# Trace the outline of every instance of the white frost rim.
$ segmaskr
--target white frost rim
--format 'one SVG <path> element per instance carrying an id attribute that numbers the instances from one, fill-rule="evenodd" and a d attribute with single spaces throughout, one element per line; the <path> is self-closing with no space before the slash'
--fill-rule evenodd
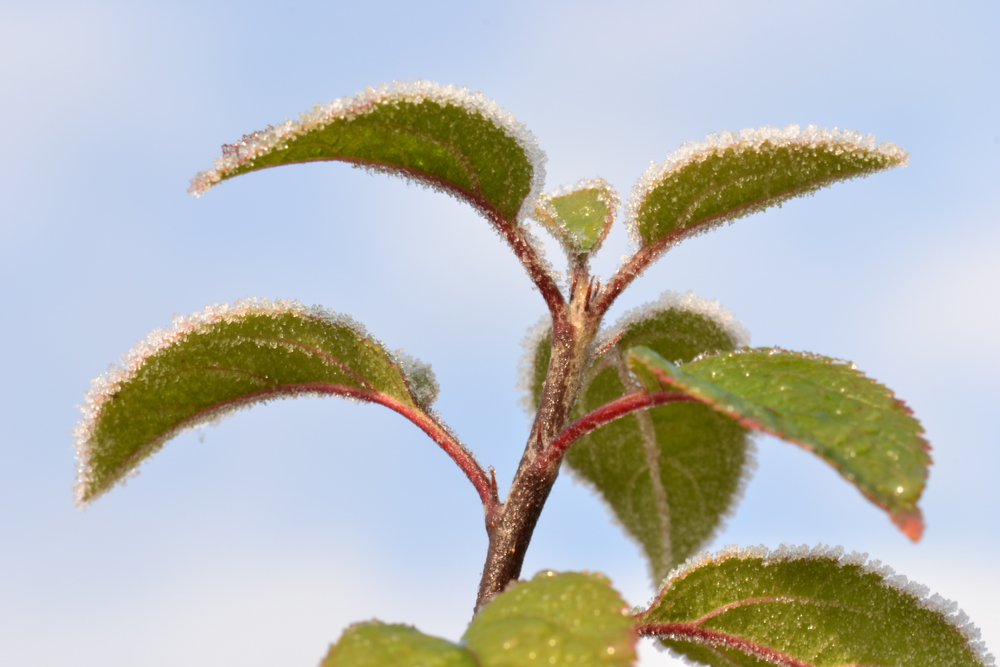
<path id="1" fill-rule="evenodd" d="M 551 191 L 542 193 L 538 197 L 536 207 L 544 210 L 547 220 L 532 211 L 532 217 L 547 228 L 551 224 L 555 225 L 562 233 L 556 237 L 568 252 L 577 252 L 570 240 L 573 235 L 552 204 L 553 199 L 589 190 L 598 190 L 598 199 L 608 207 L 608 214 L 605 218 L 605 226 L 601 238 L 588 253 L 594 253 L 600 246 L 617 216 L 621 205 L 620 196 L 610 183 L 600 177 L 591 179 L 583 179 L 574 183 L 566 184 Z"/>
<path id="2" fill-rule="evenodd" d="M 427 389 L 417 400 L 433 399 L 436 382 L 428 366 L 398 351 L 390 353 L 381 341 L 369 335 L 365 327 L 348 316 L 317 306 L 306 307 L 298 300 L 251 298 L 229 303 L 210 305 L 202 311 L 186 316 L 175 315 L 169 328 L 150 331 L 145 339 L 136 342 L 130 350 L 122 355 L 120 364 L 111 364 L 105 373 L 93 379 L 85 395 L 84 403 L 78 406 L 83 415 L 73 430 L 78 466 L 77 494 L 80 505 L 90 457 L 90 443 L 102 406 L 125 383 L 132 379 L 150 357 L 174 344 L 192 332 L 217 323 L 236 321 L 250 314 L 277 316 L 290 313 L 306 318 L 324 320 L 340 327 L 347 327 L 363 338 L 377 345 L 399 368 L 413 391 L 418 384 L 409 375 L 418 370 L 424 372 Z M 229 407 L 218 413 L 214 411 L 183 427 L 181 431 L 191 430 L 232 411 Z M 172 431 L 168 437 L 174 437 L 179 431 Z M 129 475 L 137 474 L 138 469 L 134 469 Z"/>
<path id="3" fill-rule="evenodd" d="M 920 607 L 939 614 L 962 634 L 981 662 L 984 667 L 996 667 L 995 659 L 981 639 L 981 632 L 955 602 L 948 600 L 937 594 L 930 595 L 929 587 L 910 580 L 905 576 L 895 573 L 893 569 L 877 560 L 868 560 L 868 554 L 854 551 L 846 553 L 843 547 L 820 544 L 814 547 L 783 543 L 776 549 L 769 549 L 762 545 L 741 548 L 736 545 L 729 545 L 716 552 L 702 552 L 690 558 L 671 572 L 661 585 L 661 591 L 696 570 L 708 564 L 721 562 L 733 558 L 744 560 L 761 559 L 764 564 L 796 560 L 823 559 L 832 560 L 841 565 L 856 565 L 864 572 L 879 575 L 882 584 L 900 591 L 912 597 Z"/>
<path id="4" fill-rule="evenodd" d="M 659 185 L 668 173 L 703 159 L 712 154 L 732 148 L 739 150 L 758 150 L 765 144 L 776 146 L 823 146 L 834 144 L 839 150 L 873 152 L 894 159 L 898 166 L 906 166 L 909 156 L 908 152 L 891 142 L 876 143 L 875 135 L 863 135 L 858 131 L 820 128 L 811 124 L 802 129 L 796 123 L 782 128 L 767 126 L 737 131 L 725 131 L 710 135 L 702 142 L 688 142 L 675 152 L 669 154 L 663 163 L 652 163 L 632 188 L 626 209 L 626 225 L 631 241 L 641 247 L 642 239 L 638 227 L 638 214 L 648 194 Z"/>
<path id="5" fill-rule="evenodd" d="M 430 81 L 416 80 L 368 87 L 353 97 L 344 97 L 325 104 L 314 105 L 311 110 L 302 113 L 296 121 L 287 119 L 282 123 L 244 136 L 238 141 L 223 147 L 223 156 L 215 160 L 213 168 L 199 173 L 192 180 L 188 192 L 193 196 L 200 196 L 221 180 L 226 173 L 276 148 L 284 146 L 287 141 L 327 125 L 336 120 L 354 118 L 374 111 L 379 105 L 401 101 L 418 103 L 428 100 L 444 105 L 456 106 L 489 119 L 495 126 L 514 140 L 524 151 L 533 168 L 531 188 L 522 205 L 518 215 L 518 222 L 522 223 L 542 190 L 545 177 L 545 156 L 533 134 L 510 113 L 479 92 L 451 85 L 444 86 Z"/>
<path id="6" fill-rule="evenodd" d="M 718 300 L 706 300 L 689 291 L 683 294 L 667 290 L 655 301 L 625 312 L 611 328 L 601 330 L 591 348 L 598 354 L 611 344 L 628 328 L 636 323 L 672 309 L 677 309 L 698 314 L 710 319 L 723 329 L 738 350 L 750 344 L 750 333 L 737 319 L 732 311 L 722 306 Z M 529 329 L 521 342 L 523 352 L 518 365 L 518 379 L 516 387 L 521 396 L 519 403 L 530 420 L 536 411 L 533 403 L 532 386 L 534 379 L 534 369 L 538 345 L 552 327 L 550 315 L 545 315 Z"/>
<path id="7" fill-rule="evenodd" d="M 546 335 L 549 335 L 552 329 L 552 320 L 550 314 L 544 314 L 536 324 L 530 327 L 520 342 L 523 352 L 518 364 L 516 389 L 521 395 L 518 402 L 529 420 L 533 419 L 536 411 L 534 403 L 533 389 L 535 366 L 539 345 Z"/>
<path id="8" fill-rule="evenodd" d="M 748 346 L 750 342 L 750 333 L 738 320 L 732 311 L 722 306 L 718 300 L 708 300 L 697 296 L 690 290 L 682 294 L 668 289 L 656 300 L 625 312 L 612 327 L 600 333 L 595 343 L 595 350 L 602 350 L 634 324 L 654 317 L 660 313 L 675 309 L 698 314 L 710 319 L 723 329 L 737 349 Z"/>

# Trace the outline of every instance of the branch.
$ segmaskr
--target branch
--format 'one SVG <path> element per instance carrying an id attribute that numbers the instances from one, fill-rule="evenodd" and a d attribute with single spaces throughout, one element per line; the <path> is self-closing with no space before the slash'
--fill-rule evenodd
<path id="1" fill-rule="evenodd" d="M 622 396 L 584 415 L 563 429 L 550 443 L 537 460 L 538 465 L 545 466 L 563 457 L 570 446 L 582 437 L 615 420 L 633 412 L 672 402 L 687 401 L 698 400 L 681 391 L 663 391 L 652 393 L 640 390 Z"/>
<path id="2" fill-rule="evenodd" d="M 596 302 L 595 307 L 602 315 L 622 291 L 667 249 L 701 230 L 764 208 L 768 202 L 778 203 L 791 197 L 813 191 L 837 181 L 854 177 L 838 172 L 814 180 L 801 183 L 781 191 L 772 193 L 719 212 L 689 225 L 680 226 L 648 245 L 640 248 L 621 266 L 608 282 Z"/>
<path id="3" fill-rule="evenodd" d="M 620 293 L 651 264 L 657 260 L 668 249 L 699 230 L 713 225 L 742 211 L 751 211 L 760 206 L 761 201 L 752 201 L 701 220 L 692 225 L 675 229 L 654 242 L 640 248 L 621 265 L 595 300 L 595 309 L 602 314 L 610 307 Z M 776 196 L 782 196 L 789 193 L 783 192 Z M 794 192 L 793 188 L 787 192 Z"/>
<path id="4" fill-rule="evenodd" d="M 415 410 L 383 394 L 380 394 L 369 399 L 392 409 L 408 419 L 420 428 L 446 452 L 466 475 L 477 491 L 485 508 L 489 511 L 499 503 L 496 487 L 490 476 L 481 466 L 470 451 L 451 433 L 449 429 L 430 415 L 420 410 Z"/>
<path id="5" fill-rule="evenodd" d="M 620 293 L 669 247 L 679 241 L 678 237 L 682 234 L 669 234 L 653 244 L 640 248 L 623 263 L 605 285 L 596 298 L 593 307 L 595 311 L 603 315 L 616 299 Z"/>
<path id="6" fill-rule="evenodd" d="M 536 249 L 525 237 L 521 228 L 517 223 L 506 218 L 497 210 L 484 201 L 481 203 L 476 201 L 493 225 L 497 229 L 526 270 L 529 277 L 543 296 L 554 322 L 564 317 L 566 306 L 565 298 Z"/>

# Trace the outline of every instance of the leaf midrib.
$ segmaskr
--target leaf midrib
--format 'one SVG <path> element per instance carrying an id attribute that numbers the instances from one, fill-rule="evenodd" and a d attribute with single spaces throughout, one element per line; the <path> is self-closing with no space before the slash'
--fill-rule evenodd
<path id="1" fill-rule="evenodd" d="M 673 561 L 672 530 L 668 492 L 663 483 L 658 458 L 659 452 L 655 430 L 648 410 L 642 410 L 634 413 L 645 453 L 660 525 L 661 561 L 658 568 L 654 568 L 654 578 L 658 579 L 664 577 L 670 569 L 670 565 Z M 616 346 L 609 354 L 609 360 L 616 371 L 624 387 L 639 390 L 643 389 L 630 372 L 623 358 L 621 349 Z"/>
<path id="2" fill-rule="evenodd" d="M 843 172 L 806 182 L 798 186 L 780 191 L 772 195 L 752 200 L 742 205 L 725 210 L 713 216 L 700 220 L 689 226 L 676 226 L 649 246 L 652 250 L 656 251 L 677 241 L 692 231 L 714 222 L 723 220 L 732 215 L 757 207 L 766 202 L 792 196 L 796 193 L 804 191 L 814 187 L 818 188 L 827 182 L 847 179 L 864 172 L 863 168 L 846 173 Z M 675 226 L 680 220 L 680 215 L 675 220 Z"/>

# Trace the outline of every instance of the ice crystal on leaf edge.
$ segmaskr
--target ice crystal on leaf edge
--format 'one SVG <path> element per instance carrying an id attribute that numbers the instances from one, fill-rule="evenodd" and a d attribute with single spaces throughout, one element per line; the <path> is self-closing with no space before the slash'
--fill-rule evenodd
<path id="1" fill-rule="evenodd" d="M 640 321 L 653 318 L 658 314 L 673 309 L 677 309 L 706 317 L 722 328 L 732 341 L 735 349 L 746 348 L 750 343 L 750 333 L 739 321 L 731 310 L 722 306 L 718 300 L 708 300 L 698 296 L 689 290 L 683 294 L 667 289 L 656 300 L 629 310 L 622 314 L 612 327 L 602 330 L 594 342 L 597 355 L 615 343 L 620 335 L 631 326 Z"/>
<path id="2" fill-rule="evenodd" d="M 731 339 L 737 351 L 748 346 L 751 338 L 749 331 L 739 322 L 732 311 L 722 306 L 718 300 L 708 300 L 697 296 L 690 290 L 683 294 L 667 289 L 654 301 L 629 310 L 622 314 L 613 326 L 602 329 L 592 345 L 592 354 L 595 358 L 608 349 L 628 327 L 637 322 L 674 308 L 704 316 L 719 325 Z M 521 342 L 523 352 L 518 365 L 518 381 L 515 388 L 522 395 L 518 402 L 530 421 L 535 417 L 535 408 L 532 390 L 535 368 L 535 360 L 539 343 L 551 331 L 551 318 L 547 313 L 527 331 Z M 756 441 L 760 434 L 753 431 L 747 431 L 745 457 L 737 483 L 727 507 L 718 517 L 718 523 L 702 543 L 709 544 L 719 536 L 735 513 L 758 466 L 758 450 Z M 587 488 L 604 507 L 610 519 L 640 551 L 644 548 L 641 543 L 618 518 L 613 508 L 605 499 L 597 486 L 567 466 L 573 482 Z"/>
<path id="3" fill-rule="evenodd" d="M 795 123 L 782 128 L 770 126 L 709 134 L 703 142 L 687 142 L 660 163 L 652 162 L 632 188 L 625 210 L 625 223 L 630 239 L 638 248 L 644 245 L 637 220 L 641 207 L 649 193 L 660 184 L 668 173 L 717 153 L 730 149 L 757 151 L 766 144 L 777 147 L 786 146 L 818 147 L 833 144 L 837 145 L 843 150 L 858 150 L 874 152 L 896 160 L 898 166 L 907 166 L 909 153 L 892 142 L 877 143 L 873 134 L 863 135 L 858 131 L 821 128 L 811 124 L 802 129 Z M 699 227 L 688 232 L 685 237 L 706 232 L 711 230 Z"/>
<path id="4" fill-rule="evenodd" d="M 77 481 L 75 488 L 78 507 L 86 507 L 101 494 L 84 499 L 91 439 L 99 417 L 102 405 L 133 377 L 149 358 L 176 343 L 192 332 L 219 322 L 232 322 L 252 313 L 273 316 L 292 314 L 305 318 L 324 320 L 338 326 L 350 328 L 357 336 L 376 345 L 401 371 L 420 406 L 427 410 L 436 397 L 438 386 L 429 365 L 414 358 L 400 350 L 390 352 L 382 342 L 369 334 L 364 326 L 349 316 L 316 305 L 307 307 L 297 300 L 250 298 L 231 303 L 213 304 L 202 311 L 185 316 L 175 315 L 167 329 L 155 329 L 121 356 L 120 364 L 111 364 L 103 374 L 93 379 L 79 408 L 83 415 L 73 430 L 77 464 Z M 230 402 L 223 408 L 208 411 L 197 419 L 161 436 L 153 451 L 180 433 L 196 429 L 206 424 L 215 422 L 242 407 L 289 396 L 256 398 L 248 402 Z M 126 473 L 125 480 L 138 474 L 141 468 L 137 467 Z M 321 395 L 314 392 L 302 391 L 295 396 Z M 346 400 L 358 400 L 344 395 Z"/>
<path id="5" fill-rule="evenodd" d="M 283 145 L 289 140 L 325 126 L 336 120 L 353 118 L 374 111 L 380 104 L 404 101 L 419 104 L 427 100 L 446 106 L 456 106 L 489 119 L 495 127 L 508 135 L 522 148 L 533 169 L 531 188 L 522 205 L 517 217 L 517 223 L 523 224 L 543 189 L 545 177 L 545 156 L 533 134 L 509 112 L 479 92 L 452 85 L 445 86 L 425 80 L 417 80 L 410 82 L 394 81 L 390 84 L 368 87 L 354 96 L 343 97 L 328 103 L 314 105 L 311 110 L 301 113 L 297 121 L 286 119 L 283 123 L 243 136 L 241 140 L 223 147 L 224 154 L 215 160 L 214 168 L 200 172 L 192 180 L 188 192 L 197 198 L 220 181 L 225 174 Z"/>
<path id="6" fill-rule="evenodd" d="M 762 545 L 743 547 L 728 545 L 715 552 L 703 551 L 693 556 L 670 572 L 661 584 L 660 589 L 645 607 L 637 607 L 631 611 L 633 616 L 643 613 L 653 605 L 663 590 L 706 564 L 736 558 L 745 560 L 761 558 L 764 565 L 781 561 L 811 559 L 824 559 L 836 561 L 839 565 L 857 565 L 862 572 L 879 575 L 881 584 L 895 589 L 910 596 L 923 608 L 942 615 L 966 640 L 984 667 L 996 667 L 995 657 L 989 652 L 978 628 L 955 603 L 937 594 L 930 595 L 929 587 L 909 580 L 906 576 L 896 574 L 894 570 L 879 560 L 869 560 L 867 553 L 845 552 L 844 547 L 821 544 L 814 547 L 782 543 L 777 549 L 770 549 Z M 657 642 L 656 647 L 673 655 L 678 655 L 671 649 Z M 680 656 L 686 662 L 693 665 L 687 658 Z"/>
<path id="7" fill-rule="evenodd" d="M 619 336 L 631 325 L 641 320 L 653 317 L 657 314 L 674 308 L 704 316 L 720 326 L 730 338 L 737 350 L 747 347 L 750 343 L 750 333 L 738 320 L 732 311 L 722 306 L 718 300 L 708 300 L 698 296 L 689 290 L 683 294 L 667 289 L 656 300 L 626 311 L 611 327 L 602 328 L 592 344 L 591 353 L 595 358 L 616 342 Z M 538 345 L 551 328 L 551 317 L 547 314 L 530 327 L 521 341 L 522 355 L 519 361 L 516 389 L 522 395 L 518 402 L 530 420 L 534 417 L 535 409 L 533 404 L 532 387 L 534 379 L 534 368 Z"/>
<path id="8" fill-rule="evenodd" d="M 600 177 L 589 179 L 582 179 L 574 183 L 568 183 L 553 190 L 541 193 L 536 200 L 536 207 L 543 210 L 553 224 L 558 226 L 568 239 L 556 238 L 570 254 L 577 251 L 572 244 L 566 245 L 567 240 L 576 240 L 580 234 L 569 229 L 551 202 L 554 199 L 590 190 L 597 190 L 599 194 L 598 199 L 607 206 L 609 211 L 606 220 L 612 222 L 616 220 L 621 206 L 620 196 L 610 183 Z M 607 224 L 599 240 L 592 249 L 586 250 L 587 254 L 593 254 L 599 249 L 611 225 Z M 547 223 L 536 212 L 530 215 L 545 228 Z"/>
<path id="9" fill-rule="evenodd" d="M 667 289 L 656 300 L 626 311 L 616 321 L 614 325 L 601 331 L 593 344 L 596 357 L 614 344 L 622 333 L 635 323 L 654 317 L 658 314 L 672 309 L 676 309 L 704 316 L 722 328 L 732 342 L 737 351 L 750 345 L 751 334 L 739 321 L 733 312 L 716 300 L 708 300 L 698 296 L 689 290 L 683 294 Z M 746 434 L 746 447 L 739 478 L 726 509 L 719 514 L 716 525 L 703 541 L 704 545 L 711 544 L 724 530 L 734 516 L 746 493 L 746 489 L 758 467 L 758 456 L 757 440 L 760 434 L 749 429 Z M 642 550 L 642 544 L 625 527 L 619 520 L 611 507 L 593 484 L 571 469 L 571 477 L 575 482 L 591 489 L 606 508 L 613 522 L 620 527 L 625 535 Z M 650 573 L 654 572 L 650 563 Z"/>
<path id="10" fill-rule="evenodd" d="M 524 411 L 529 421 L 533 419 L 536 411 L 534 403 L 533 388 L 535 368 L 535 361 L 539 345 L 543 339 L 552 330 L 552 319 L 550 314 L 546 313 L 533 325 L 529 328 L 520 342 L 522 349 L 522 354 L 518 363 L 516 389 L 520 396 L 517 403 Z"/>

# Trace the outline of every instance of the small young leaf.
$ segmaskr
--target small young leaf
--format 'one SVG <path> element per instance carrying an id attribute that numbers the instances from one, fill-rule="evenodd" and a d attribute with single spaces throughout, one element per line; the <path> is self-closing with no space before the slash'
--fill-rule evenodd
<path id="1" fill-rule="evenodd" d="M 207 308 L 205 312 L 176 320 L 171 329 L 155 331 L 124 358 L 124 368 L 113 367 L 108 374 L 95 380 L 82 409 L 85 415 L 75 431 L 80 461 L 78 497 L 81 504 L 89 502 L 115 484 L 178 432 L 221 416 L 247 404 L 302 394 L 337 395 L 384 404 L 412 419 L 426 418 L 425 410 L 436 396 L 437 387 L 429 368 L 407 358 L 405 365 L 349 318 L 316 308 L 306 308 L 297 302 L 252 300 Z M 407 373 L 406 366 L 420 371 Z"/>
<path id="2" fill-rule="evenodd" d="M 539 197 L 532 216 L 557 238 L 570 257 L 585 257 L 597 250 L 607 235 L 615 218 L 620 202 L 617 192 L 603 179 L 585 180 L 551 193 L 544 193 Z"/>
<path id="3" fill-rule="evenodd" d="M 623 417 L 581 438 L 568 450 L 565 461 L 574 473 L 595 487 L 628 533 L 639 542 L 649 559 L 653 580 L 659 582 L 673 568 L 702 547 L 718 527 L 723 516 L 731 510 L 748 471 L 748 432 L 739 424 L 697 403 L 672 403 Z M 577 417 L 641 388 L 629 374 L 623 359 L 623 351 L 634 345 L 646 344 L 669 358 L 687 361 L 701 354 L 731 350 L 745 343 L 748 337 L 730 313 L 716 303 L 706 302 L 691 294 L 681 295 L 667 292 L 660 300 L 623 317 L 587 374 L 572 416 Z M 536 353 L 535 378 L 542 378 L 548 363 L 548 341 L 543 340 Z M 536 402 L 542 388 L 537 380 L 534 386 Z"/>
<path id="4" fill-rule="evenodd" d="M 667 247 L 692 234 L 780 203 L 790 198 L 811 193 L 826 185 L 906 164 L 908 153 L 890 143 L 875 144 L 874 137 L 848 131 L 828 131 L 809 126 L 803 131 L 792 125 L 782 129 L 766 127 L 734 133 L 726 132 L 711 136 L 703 143 L 690 143 L 668 157 L 663 164 L 651 166 L 634 187 L 628 207 L 628 226 L 634 240 L 644 247 L 662 244 Z"/>
<path id="5" fill-rule="evenodd" d="M 366 89 L 356 97 L 340 99 L 302 114 L 297 122 L 289 121 L 243 137 L 241 141 L 223 147 L 223 156 L 216 160 L 215 167 L 194 177 L 189 192 L 197 197 L 218 182 L 243 173 L 280 165 L 325 160 L 336 160 L 407 177 L 445 191 L 469 203 L 493 219 L 497 213 L 508 225 L 523 220 L 544 184 L 544 156 L 530 132 L 510 114 L 480 94 L 465 89 L 418 81 Z"/>
<path id="6" fill-rule="evenodd" d="M 442 639 L 426 635 L 409 626 L 395 624 L 391 625 L 374 621 L 350 626 L 343 634 L 338 642 L 333 645 L 319 667 L 480 667 L 471 651 Z"/>
<path id="7" fill-rule="evenodd" d="M 472 621 L 463 638 L 464 645 L 476 655 L 482 667 L 521 667 L 525 665 L 603 665 L 607 667 L 623 667 L 632 665 L 635 659 L 634 645 L 636 640 L 626 605 L 604 576 L 595 574 L 542 572 L 529 581 L 515 584 L 490 602 Z"/>
<path id="8" fill-rule="evenodd" d="M 978 637 L 978 632 L 952 604 L 936 596 L 927 599 L 925 588 L 911 583 L 875 562 L 866 566 L 864 556 L 843 554 L 841 549 L 782 548 L 772 553 L 762 548 L 731 550 L 693 560 L 670 576 L 650 608 L 635 617 L 640 634 L 659 637 L 663 644 L 691 660 L 714 667 L 760 667 L 769 663 L 791 667 L 841 667 L 849 665 L 888 667 L 986 667 L 995 664 Z"/>
<path id="9" fill-rule="evenodd" d="M 920 424 L 888 388 L 864 376 L 854 365 L 821 356 L 770 349 L 745 350 L 712 356 L 677 367 L 652 350 L 641 346 L 630 349 L 627 363 L 647 389 L 656 390 L 666 386 L 683 390 L 691 396 L 736 419 L 749 428 L 765 431 L 814 451 L 879 506 L 889 511 L 892 520 L 912 539 L 919 539 L 924 525 L 916 504 L 923 490 L 930 459 Z"/>

